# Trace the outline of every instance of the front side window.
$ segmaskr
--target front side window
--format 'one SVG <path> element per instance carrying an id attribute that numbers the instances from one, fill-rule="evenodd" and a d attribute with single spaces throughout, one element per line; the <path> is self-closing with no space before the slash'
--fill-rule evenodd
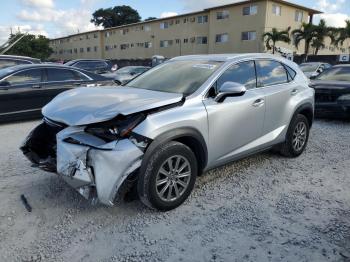
<path id="1" fill-rule="evenodd" d="M 204 61 L 171 61 L 160 65 L 149 70 L 127 84 L 128 87 L 138 88 L 156 91 L 184 94 L 185 95 L 189 95 L 196 91 L 222 64 L 221 62 Z"/>
<path id="2" fill-rule="evenodd" d="M 80 81 L 87 80 L 88 78 L 82 74 L 73 70 L 63 69 L 62 69 L 51 68 L 47 69 L 47 78 L 48 82 L 55 82 L 74 81 Z"/>
<path id="3" fill-rule="evenodd" d="M 248 89 L 251 89 L 256 87 L 256 80 L 255 65 L 254 61 L 246 61 L 248 62 L 243 62 L 232 66 L 227 70 L 223 73 L 217 81 L 217 88 L 219 88 L 226 82 L 234 82 L 239 83 L 243 85 Z"/>
<path id="4" fill-rule="evenodd" d="M 317 77 L 316 78 L 317 80 L 340 81 L 350 81 L 350 67 L 334 67 L 327 70 L 322 73 Z"/>
<path id="5" fill-rule="evenodd" d="M 30 69 L 32 70 L 28 70 L 13 74 L 13 75 L 5 79 L 10 85 L 15 85 L 32 84 L 36 84 L 41 82 L 42 74 L 42 70 L 40 69 Z"/>
<path id="6" fill-rule="evenodd" d="M 289 82 L 288 79 L 288 75 L 286 70 L 284 66 L 280 63 L 276 61 L 270 60 L 258 60 L 257 62 L 256 60 L 256 65 L 258 76 L 259 82 L 259 86 L 268 86 L 286 83 Z"/>

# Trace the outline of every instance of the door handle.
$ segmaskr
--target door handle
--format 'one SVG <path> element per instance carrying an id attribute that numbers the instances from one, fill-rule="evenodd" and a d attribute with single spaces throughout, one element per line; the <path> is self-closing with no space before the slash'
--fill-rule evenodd
<path id="1" fill-rule="evenodd" d="M 38 84 L 36 85 L 32 85 L 32 88 L 36 88 L 37 89 L 42 87 Z"/>
<path id="2" fill-rule="evenodd" d="M 293 89 L 291 92 L 292 97 L 293 96 L 295 95 L 300 91 L 298 89 Z"/>
<path id="3" fill-rule="evenodd" d="M 253 104 L 254 107 L 259 107 L 263 106 L 265 102 L 264 99 L 260 99 L 256 100 Z"/>

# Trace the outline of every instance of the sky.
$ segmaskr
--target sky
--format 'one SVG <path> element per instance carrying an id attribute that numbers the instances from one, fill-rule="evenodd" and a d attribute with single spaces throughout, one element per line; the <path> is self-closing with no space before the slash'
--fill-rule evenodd
<path id="1" fill-rule="evenodd" d="M 41 34 L 51 38 L 59 37 L 71 34 L 97 29 L 90 21 L 92 14 L 96 9 L 112 7 L 116 5 L 129 5 L 138 11 L 143 19 L 151 16 L 156 17 L 165 17 L 204 9 L 208 7 L 242 1 L 240 0 L 137 0 L 13 0 L 11 1 L 2 1 L 2 13 L 0 17 L 0 44 L 6 41 L 11 30 L 15 32 L 18 30 L 35 34 Z M 316 17 L 315 22 L 322 18 L 326 19 L 328 24 L 334 26 L 344 26 L 345 19 L 350 19 L 350 0 L 288 0 L 291 2 L 320 10 L 326 13 Z"/>

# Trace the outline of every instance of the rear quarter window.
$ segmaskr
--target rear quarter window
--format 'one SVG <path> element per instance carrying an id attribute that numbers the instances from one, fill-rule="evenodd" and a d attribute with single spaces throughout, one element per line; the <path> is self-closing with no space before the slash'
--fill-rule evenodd
<path id="1" fill-rule="evenodd" d="M 289 82 L 294 80 L 297 74 L 296 71 L 295 71 L 290 67 L 286 65 L 284 65 L 286 69 L 288 74 L 288 78 Z"/>

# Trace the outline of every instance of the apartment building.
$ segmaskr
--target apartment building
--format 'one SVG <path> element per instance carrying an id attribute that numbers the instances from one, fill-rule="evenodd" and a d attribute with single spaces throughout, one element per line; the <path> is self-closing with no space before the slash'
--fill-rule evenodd
<path id="1" fill-rule="evenodd" d="M 65 37 L 51 40 L 50 44 L 54 51 L 52 58 L 67 60 L 81 58 L 126 59 L 145 59 L 150 58 L 154 55 L 162 55 L 169 58 L 181 55 L 216 53 L 264 52 L 266 50 L 262 37 L 263 33 L 269 31 L 274 27 L 282 30 L 291 26 L 291 30 L 299 28 L 303 22 L 310 22 L 315 14 L 320 14 L 321 12 L 282 0 L 250 0 L 209 8 L 204 10 L 171 17 L 100 30 L 72 35 Z M 302 53 L 304 49 L 303 42 L 297 50 L 292 44 L 278 43 L 279 47 L 298 53 Z M 342 50 L 325 50 L 319 53 L 341 53 Z"/>

